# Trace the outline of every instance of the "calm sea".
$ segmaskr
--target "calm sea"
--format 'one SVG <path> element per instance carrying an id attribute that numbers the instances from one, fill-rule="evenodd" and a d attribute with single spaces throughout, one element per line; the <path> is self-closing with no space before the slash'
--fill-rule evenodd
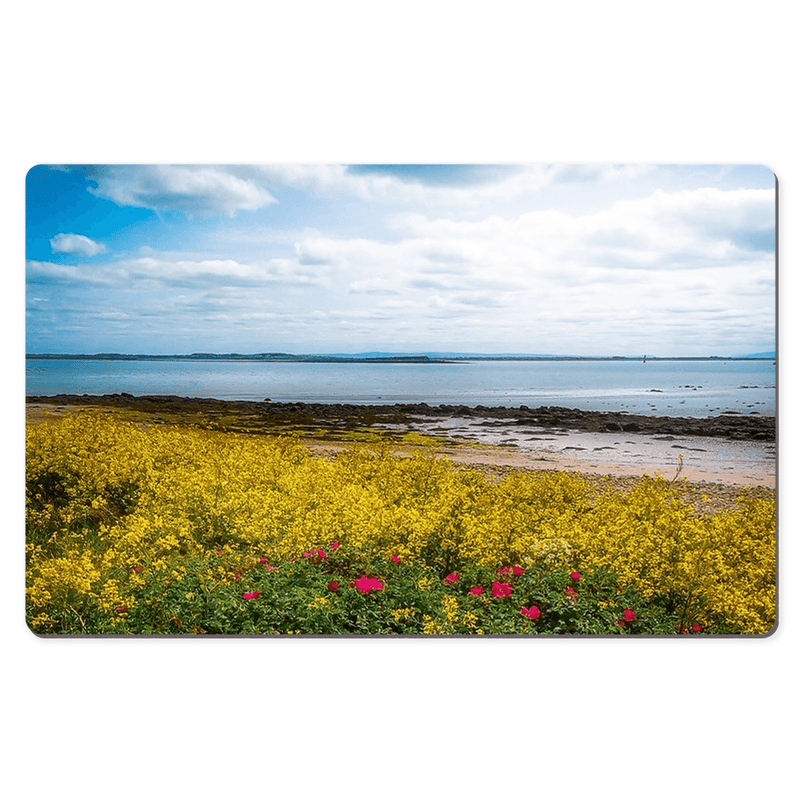
<path id="1" fill-rule="evenodd" d="M 630 413 L 702 417 L 729 411 L 775 415 L 776 399 L 776 368 L 773 361 L 704 360 L 700 361 L 472 361 L 438 364 L 386 363 L 331 363 L 212 361 L 116 361 L 31 359 L 26 361 L 26 395 L 81 394 L 97 395 L 125 392 L 136 395 L 153 394 L 271 401 L 370 404 L 414 403 L 501 406 L 554 406 L 605 411 L 624 410 Z"/>

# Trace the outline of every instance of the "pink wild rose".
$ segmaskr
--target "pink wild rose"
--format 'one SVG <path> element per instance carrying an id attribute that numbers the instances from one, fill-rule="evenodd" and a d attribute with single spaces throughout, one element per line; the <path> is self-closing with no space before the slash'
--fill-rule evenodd
<path id="1" fill-rule="evenodd" d="M 527 609 L 523 606 L 520 610 L 520 613 L 525 616 L 527 616 L 531 619 L 537 619 L 540 615 L 540 611 L 537 606 L 532 606 Z"/>
<path id="2" fill-rule="evenodd" d="M 331 543 L 330 548 L 331 550 L 335 550 L 339 548 L 340 544 L 338 541 L 336 541 Z"/>
<path id="3" fill-rule="evenodd" d="M 391 560 L 395 563 L 399 563 L 400 562 L 400 558 L 395 554 L 392 554 L 391 556 Z"/>
<path id="4" fill-rule="evenodd" d="M 254 591 L 252 592 L 247 592 L 243 593 L 243 599 L 248 600 L 255 599 L 259 597 L 260 593 L 259 591 Z"/>
<path id="5" fill-rule="evenodd" d="M 516 576 L 522 575 L 524 571 L 521 567 L 517 566 L 513 566 L 512 569 L 513 574 Z"/>
<path id="6" fill-rule="evenodd" d="M 578 571 L 574 571 L 570 574 L 570 578 L 575 581 L 577 581 L 581 579 L 581 575 Z"/>
<path id="7" fill-rule="evenodd" d="M 482 595 L 483 591 L 484 591 L 483 586 L 476 586 L 471 589 L 469 593 L 475 595 Z"/>
<path id="8" fill-rule="evenodd" d="M 632 609 L 625 609 L 623 613 L 624 620 L 627 622 L 631 622 L 636 619 L 636 615 Z"/>
<path id="9" fill-rule="evenodd" d="M 460 577 L 458 573 L 451 573 L 445 577 L 444 582 L 447 584 L 452 584 L 456 582 Z"/>
<path id="10" fill-rule="evenodd" d="M 494 597 L 501 598 L 510 596 L 511 592 L 511 588 L 510 583 L 502 583 L 495 581 L 492 584 L 491 592 Z"/>
<path id="11" fill-rule="evenodd" d="M 327 584 L 327 589 L 330 591 L 336 591 L 339 587 L 338 581 L 332 580 Z"/>
<path id="12" fill-rule="evenodd" d="M 374 590 L 378 591 L 384 588 L 383 584 L 379 580 L 363 575 L 353 583 L 357 590 L 364 593 L 368 593 Z"/>
<path id="13" fill-rule="evenodd" d="M 566 587 L 564 594 L 567 599 L 573 601 L 577 598 L 577 594 L 572 587 Z"/>
<path id="14" fill-rule="evenodd" d="M 510 569 L 508 566 L 500 568 L 497 571 L 498 574 L 505 574 L 509 573 Z"/>

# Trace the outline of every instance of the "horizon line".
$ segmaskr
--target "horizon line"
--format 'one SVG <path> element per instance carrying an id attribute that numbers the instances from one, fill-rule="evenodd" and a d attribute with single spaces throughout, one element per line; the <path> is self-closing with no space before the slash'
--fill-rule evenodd
<path id="1" fill-rule="evenodd" d="M 177 359 L 228 358 L 259 359 L 302 358 L 307 359 L 346 358 L 362 360 L 372 360 L 378 358 L 473 358 L 494 359 L 499 358 L 585 360 L 659 360 L 682 359 L 776 359 L 777 351 L 773 350 L 742 354 L 675 355 L 661 356 L 650 354 L 633 355 L 627 354 L 596 355 L 552 354 L 513 352 L 480 353 L 472 351 L 438 351 L 428 350 L 395 352 L 387 351 L 364 351 L 356 353 L 331 352 L 327 353 L 295 353 L 280 351 L 264 351 L 252 353 L 199 351 L 191 353 L 131 353 L 106 351 L 91 353 L 56 353 L 52 352 L 26 353 L 25 358 L 102 358 L 111 360 L 115 358 L 162 358 Z"/>

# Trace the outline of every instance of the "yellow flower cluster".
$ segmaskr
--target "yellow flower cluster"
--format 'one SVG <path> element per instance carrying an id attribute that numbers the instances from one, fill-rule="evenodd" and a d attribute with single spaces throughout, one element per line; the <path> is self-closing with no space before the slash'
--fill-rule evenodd
<path id="1" fill-rule="evenodd" d="M 454 623 L 459 621 L 459 604 L 457 598 L 452 595 L 444 595 L 442 598 L 442 612 L 449 623 Z"/>
<path id="2" fill-rule="evenodd" d="M 775 503 L 749 500 L 732 512 L 702 517 L 677 499 L 668 482 L 643 478 L 631 492 L 594 496 L 583 479 L 563 473 L 513 474 L 495 484 L 475 471 L 458 471 L 447 460 L 421 454 L 401 460 L 357 444 L 334 460 L 314 457 L 296 441 L 166 426 L 143 428 L 102 413 L 82 412 L 65 418 L 36 424 L 28 428 L 26 458 L 28 545 L 27 595 L 30 625 L 47 630 L 57 609 L 80 608 L 88 601 L 105 610 L 133 605 L 133 593 L 146 572 L 161 571 L 169 583 L 181 582 L 186 557 L 225 553 L 244 567 L 264 558 L 277 562 L 335 542 L 386 557 L 396 555 L 406 564 L 435 551 L 475 564 L 535 563 L 580 569 L 603 564 L 614 568 L 623 586 L 633 587 L 645 597 L 675 595 L 700 622 L 720 616 L 750 633 L 765 633 L 773 626 L 775 611 Z M 450 625 L 475 626 L 456 606 L 423 623 L 431 631 Z M 210 584 L 233 580 L 218 558 L 206 577 Z"/>
<path id="3" fill-rule="evenodd" d="M 663 479 L 641 480 L 628 495 L 609 493 L 595 503 L 581 524 L 574 524 L 565 532 L 578 563 L 607 564 L 614 568 L 623 584 L 634 588 L 645 598 L 668 595 L 684 598 L 684 611 L 705 626 L 718 614 L 750 633 L 767 633 L 774 624 L 776 599 L 775 590 L 776 566 L 775 513 L 774 502 L 759 499 L 742 502 L 735 511 L 711 516 L 699 516 L 686 504 L 676 499 Z"/>
<path id="4" fill-rule="evenodd" d="M 423 635 L 440 635 L 450 633 L 445 627 L 441 626 L 429 615 L 423 615 L 423 624 L 422 631 Z"/>

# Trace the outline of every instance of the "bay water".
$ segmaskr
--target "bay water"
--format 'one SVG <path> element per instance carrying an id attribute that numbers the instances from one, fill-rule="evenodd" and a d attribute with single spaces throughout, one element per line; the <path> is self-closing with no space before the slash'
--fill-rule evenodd
<path id="1" fill-rule="evenodd" d="M 519 407 L 559 406 L 584 410 L 615 411 L 653 415 L 706 417 L 729 411 L 774 415 L 776 411 L 776 366 L 773 360 L 742 360 L 588 361 L 459 361 L 447 363 L 366 363 L 193 360 L 133 360 L 26 359 L 26 395 L 129 393 L 135 395 L 172 395 L 237 400 L 271 400 L 277 402 L 377 404 L 414 403 Z"/>

